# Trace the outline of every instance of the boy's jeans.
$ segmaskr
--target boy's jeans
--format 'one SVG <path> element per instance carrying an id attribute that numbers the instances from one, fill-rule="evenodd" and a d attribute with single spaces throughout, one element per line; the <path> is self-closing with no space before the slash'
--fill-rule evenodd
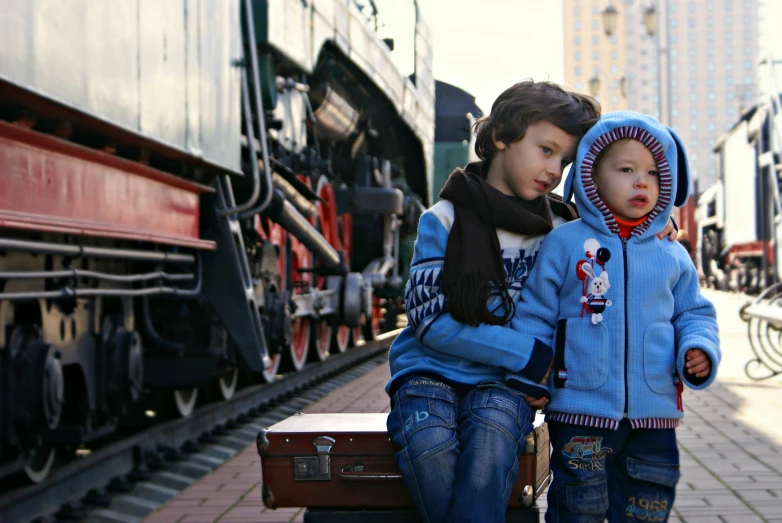
<path id="1" fill-rule="evenodd" d="M 663 522 L 668 520 L 675 497 L 675 487 L 679 478 L 679 456 L 674 429 L 641 429 L 631 430 L 629 420 L 623 420 L 618 430 L 603 429 L 553 422 L 548 423 L 552 447 L 551 465 L 553 480 L 548 491 L 548 508 L 544 518 L 547 523 L 559 522 L 578 523 L 608 521 L 612 523 L 622 521 Z"/>
<path id="2" fill-rule="evenodd" d="M 413 377 L 405 382 L 393 396 L 387 427 L 392 441 L 401 449 L 396 456 L 396 461 L 424 522 L 504 522 L 510 494 L 518 475 L 518 457 L 523 448 L 526 434 L 531 431 L 534 412 L 526 402 L 523 395 L 499 382 L 481 383 L 461 400 L 450 386 L 429 378 Z"/>

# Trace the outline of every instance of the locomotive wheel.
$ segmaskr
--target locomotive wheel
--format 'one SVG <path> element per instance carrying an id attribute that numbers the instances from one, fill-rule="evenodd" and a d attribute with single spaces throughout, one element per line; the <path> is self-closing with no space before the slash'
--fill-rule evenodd
<path id="1" fill-rule="evenodd" d="M 29 453 L 24 469 L 24 473 L 28 480 L 34 484 L 38 484 L 42 482 L 47 478 L 53 467 L 56 455 L 55 448 L 48 446 L 36 448 Z"/>
<path id="2" fill-rule="evenodd" d="M 215 396 L 218 400 L 225 401 L 230 400 L 234 395 L 237 388 L 239 376 L 239 368 L 233 367 L 218 376 L 213 385 Z"/>
<path id="3" fill-rule="evenodd" d="M 297 372 L 303 369 L 307 361 L 311 328 L 311 323 L 309 318 L 303 317 L 299 317 L 294 320 L 292 330 L 292 338 L 290 348 L 286 353 L 288 366 Z"/>
<path id="4" fill-rule="evenodd" d="M 315 350 L 310 352 L 310 359 L 313 361 L 323 361 L 328 358 L 331 351 L 332 340 L 334 336 L 334 328 L 328 324 L 326 320 L 317 321 L 316 327 L 312 330 L 312 346 Z"/>
<path id="5" fill-rule="evenodd" d="M 280 363 L 282 359 L 281 354 L 270 355 L 270 363 L 263 372 L 263 378 L 266 383 L 272 383 L 276 378 L 279 372 Z"/>
<path id="6" fill-rule="evenodd" d="M 194 412 L 198 397 L 198 388 L 193 388 L 191 389 L 181 389 L 173 391 L 173 401 L 176 412 L 180 417 L 185 418 L 190 416 Z"/>
<path id="7" fill-rule="evenodd" d="M 380 325 L 383 318 L 383 313 L 382 302 L 380 298 L 376 296 L 373 296 L 373 302 L 371 318 L 366 318 L 366 316 L 362 314 L 361 328 L 363 337 L 365 341 L 375 340 L 380 335 Z"/>
<path id="8" fill-rule="evenodd" d="M 334 332 L 331 347 L 331 353 L 344 353 L 349 347 L 351 339 L 351 329 L 344 325 L 340 325 Z"/>

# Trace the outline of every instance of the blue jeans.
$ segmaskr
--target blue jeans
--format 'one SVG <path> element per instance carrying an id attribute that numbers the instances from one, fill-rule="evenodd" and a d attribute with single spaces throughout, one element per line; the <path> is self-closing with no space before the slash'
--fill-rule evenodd
<path id="1" fill-rule="evenodd" d="M 461 399 L 447 384 L 429 378 L 414 377 L 407 380 L 393 396 L 387 426 L 392 441 L 401 449 L 396 455 L 396 461 L 424 522 L 504 522 L 510 494 L 518 475 L 518 457 L 524 447 L 526 434 L 531 431 L 534 412 L 526 402 L 523 395 L 500 382 L 482 383 Z"/>
<path id="2" fill-rule="evenodd" d="M 548 508 L 544 518 L 547 523 L 562 522 L 575 523 L 602 522 L 607 518 L 610 523 L 625 521 L 664 522 L 668 520 L 675 497 L 675 487 L 679 478 L 679 455 L 674 429 L 631 429 L 629 421 L 623 419 L 618 430 L 603 429 L 552 422 L 548 423 L 552 447 L 551 465 L 553 479 L 548 491 Z"/>

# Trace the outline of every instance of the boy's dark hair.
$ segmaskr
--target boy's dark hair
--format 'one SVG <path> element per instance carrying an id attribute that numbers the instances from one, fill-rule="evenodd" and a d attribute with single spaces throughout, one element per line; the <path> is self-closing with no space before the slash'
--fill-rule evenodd
<path id="1" fill-rule="evenodd" d="M 525 80 L 514 85 L 504 91 L 493 103 L 490 114 L 477 120 L 473 126 L 476 133 L 475 152 L 479 158 L 490 161 L 495 151 L 493 139 L 509 144 L 522 139 L 530 125 L 542 121 L 548 121 L 579 140 L 600 118 L 600 105 L 593 97 L 568 91 L 558 84 L 551 82 L 535 82 L 531 80 Z"/>

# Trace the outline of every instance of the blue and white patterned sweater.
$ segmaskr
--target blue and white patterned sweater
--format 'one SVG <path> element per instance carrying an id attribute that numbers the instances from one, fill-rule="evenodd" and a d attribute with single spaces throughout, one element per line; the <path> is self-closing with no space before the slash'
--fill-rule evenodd
<path id="1" fill-rule="evenodd" d="M 441 277 L 448 238 L 454 219 L 453 203 L 442 199 L 421 216 L 405 297 L 408 325 L 399 335 L 390 348 L 389 359 L 391 378 L 386 387 L 386 392 L 391 393 L 404 376 L 423 375 L 439 377 L 454 385 L 469 386 L 488 381 L 504 381 L 506 371 L 520 373 L 519 383 L 515 384 L 518 389 L 536 396 L 548 395 L 548 391 L 539 385 L 551 361 L 552 353 L 549 347 L 534 340 L 526 346 L 526 339 L 518 335 L 523 318 L 516 316 L 506 325 L 490 325 L 468 326 L 452 318 L 441 290 Z M 544 235 L 526 236 L 497 229 L 510 296 L 518 303 L 522 288 L 533 266 Z M 492 293 L 488 305 L 490 311 L 500 304 L 499 298 Z M 564 219 L 554 216 L 554 226 L 564 223 Z"/>

